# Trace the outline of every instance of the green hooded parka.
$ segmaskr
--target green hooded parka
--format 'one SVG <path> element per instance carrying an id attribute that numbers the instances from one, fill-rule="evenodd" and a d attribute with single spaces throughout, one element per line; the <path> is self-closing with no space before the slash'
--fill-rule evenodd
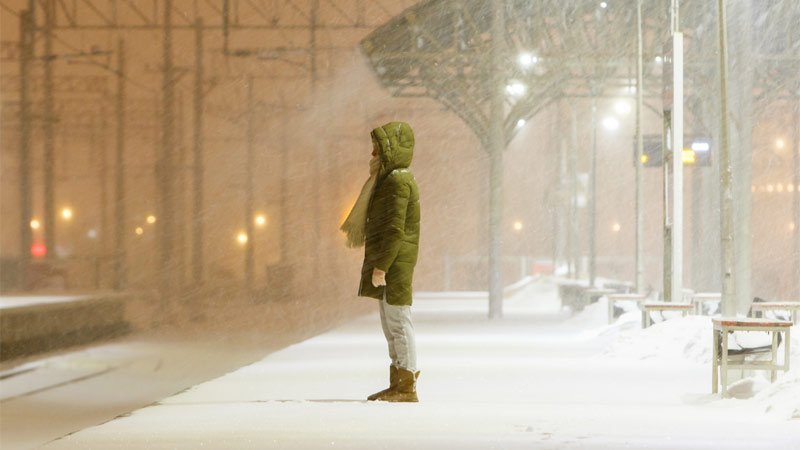
<path id="1" fill-rule="evenodd" d="M 381 168 L 369 203 L 365 228 L 365 255 L 361 273 L 361 280 L 358 295 L 382 300 L 385 290 L 387 302 L 391 305 L 411 305 L 413 272 L 417 261 L 420 229 L 420 211 L 418 186 L 409 168 L 413 157 L 414 141 L 413 131 L 406 122 L 391 122 L 371 131 L 372 139 L 377 143 Z M 386 286 L 373 287 L 372 274 L 374 267 L 386 272 Z"/>

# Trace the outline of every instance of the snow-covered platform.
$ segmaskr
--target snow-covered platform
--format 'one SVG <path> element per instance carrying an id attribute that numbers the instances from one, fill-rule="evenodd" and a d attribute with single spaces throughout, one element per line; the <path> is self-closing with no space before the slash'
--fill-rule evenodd
<path id="1" fill-rule="evenodd" d="M 126 294 L 101 293 L 99 294 L 50 296 L 0 296 L 0 359 L 5 360 L 89 342 L 123 334 L 129 330 L 129 326 L 125 319 L 125 306 L 130 296 Z"/>
<path id="2" fill-rule="evenodd" d="M 800 372 L 796 369 L 780 376 L 775 385 L 757 378 L 745 378 L 730 389 L 741 398 L 723 399 L 709 393 L 712 331 L 709 317 L 674 318 L 641 331 L 636 313 L 627 314 L 608 326 L 606 306 L 602 300 L 573 317 L 560 309 L 555 285 L 541 280 L 527 286 L 505 302 L 505 319 L 486 320 L 486 300 L 425 297 L 416 301 L 414 311 L 421 375 L 418 386 L 420 404 L 367 403 L 363 398 L 387 384 L 388 360 L 377 314 L 361 318 L 337 329 L 275 353 L 255 363 L 104 424 L 65 437 L 43 447 L 49 449 L 194 449 L 198 448 L 309 449 L 332 448 L 359 449 L 635 449 L 797 449 L 800 442 Z"/>

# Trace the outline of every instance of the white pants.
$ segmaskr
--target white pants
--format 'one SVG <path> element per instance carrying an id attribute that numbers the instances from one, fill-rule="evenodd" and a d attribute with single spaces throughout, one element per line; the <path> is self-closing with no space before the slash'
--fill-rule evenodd
<path id="1" fill-rule="evenodd" d="M 416 352 L 414 330 L 411 318 L 410 306 L 399 306 L 389 305 L 384 295 L 384 299 L 380 301 L 380 315 L 382 327 L 388 344 L 389 355 L 393 366 L 415 372 L 417 371 Z"/>

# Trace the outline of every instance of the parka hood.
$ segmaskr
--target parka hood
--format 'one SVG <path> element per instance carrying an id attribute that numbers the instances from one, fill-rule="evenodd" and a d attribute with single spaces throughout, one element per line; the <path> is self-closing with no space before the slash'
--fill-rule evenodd
<path id="1" fill-rule="evenodd" d="M 414 141 L 413 131 L 409 124 L 402 122 L 390 122 L 382 126 L 374 129 L 371 133 L 372 138 L 377 142 L 380 150 L 380 158 L 382 165 L 381 175 L 385 175 L 396 169 L 409 167 L 413 159 Z"/>

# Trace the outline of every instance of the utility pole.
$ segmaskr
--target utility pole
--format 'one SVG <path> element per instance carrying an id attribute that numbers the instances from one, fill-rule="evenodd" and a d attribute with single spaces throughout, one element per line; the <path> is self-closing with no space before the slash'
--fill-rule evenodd
<path id="1" fill-rule="evenodd" d="M 195 71 L 193 91 L 194 122 L 193 135 L 193 209 L 192 258 L 192 270 L 194 283 L 199 284 L 203 282 L 204 262 L 204 217 L 203 213 L 204 197 L 204 157 L 203 144 L 204 102 L 203 83 L 204 79 L 203 54 L 203 20 L 198 18 L 195 24 Z"/>
<path id="2" fill-rule="evenodd" d="M 725 8 L 725 0 L 718 0 L 719 63 L 720 75 L 720 166 L 721 226 L 720 230 L 722 259 L 722 294 L 721 311 L 723 316 L 730 316 L 735 315 L 736 311 L 734 234 L 733 213 L 732 168 L 729 142 L 728 115 L 727 76 L 727 32 Z"/>
<path id="3" fill-rule="evenodd" d="M 53 52 L 52 45 L 55 22 L 55 0 L 44 0 L 45 14 L 44 39 L 44 115 L 43 120 L 44 142 L 44 156 L 43 160 L 44 176 L 44 227 L 45 245 L 49 252 L 54 250 L 56 241 L 55 204 L 54 200 L 55 180 L 54 168 L 55 164 L 54 145 L 54 124 L 55 120 L 54 103 L 53 62 L 55 58 Z"/>
<path id="4" fill-rule="evenodd" d="M 591 102 L 591 126 L 592 130 L 591 139 L 591 158 L 590 181 L 589 192 L 590 190 L 589 215 L 589 250 L 590 254 L 589 263 L 589 286 L 594 288 L 596 277 L 596 200 L 597 196 L 596 187 L 597 155 L 597 118 L 596 93 L 593 87 Z"/>
<path id="5" fill-rule="evenodd" d="M 20 119 L 20 145 L 19 154 L 20 176 L 20 241 L 19 272 L 20 288 L 26 290 L 28 286 L 28 273 L 30 262 L 32 239 L 31 223 L 32 209 L 31 174 L 31 123 L 29 82 L 30 78 L 30 67 L 34 49 L 34 13 L 35 1 L 29 0 L 29 9 L 22 11 L 20 18 L 20 107 L 19 111 Z M 54 251 L 48 247 L 47 251 Z"/>
<path id="6" fill-rule="evenodd" d="M 322 248 L 327 250 L 327 245 L 320 242 L 321 238 L 320 225 L 321 220 L 322 200 L 321 184 L 320 180 L 322 176 L 322 166 L 321 162 L 323 149 L 321 144 L 318 139 L 314 139 L 314 145 L 315 154 L 313 165 L 314 172 L 311 177 L 312 191 L 314 198 L 312 221 L 312 232 L 311 241 Z M 318 70 L 316 57 L 317 45 L 317 35 L 316 31 L 318 18 L 319 0 L 311 0 L 310 23 L 310 40 L 309 44 L 310 56 L 310 68 L 312 108 L 316 107 L 316 103 L 318 100 L 317 90 L 318 78 Z M 310 263 L 312 274 L 312 284 L 315 290 L 321 286 L 320 279 L 320 257 L 314 257 Z"/>
<path id="7" fill-rule="evenodd" d="M 253 89 L 254 80 L 252 75 L 249 75 L 247 86 L 247 109 L 248 113 L 246 154 L 245 163 L 245 181 L 246 185 L 245 202 L 245 224 L 247 240 L 245 246 L 245 279 L 248 296 L 251 296 L 253 292 L 254 270 L 254 248 L 255 242 L 253 208 L 254 201 L 253 168 L 255 162 L 254 153 L 255 127 L 254 121 L 255 105 L 253 99 L 254 92 Z"/>
<path id="8" fill-rule="evenodd" d="M 119 291 L 125 289 L 127 282 L 127 256 L 125 236 L 126 220 L 125 195 L 125 99 L 126 89 L 125 72 L 125 45 L 123 39 L 118 39 L 117 64 L 116 126 L 116 144 L 115 163 L 116 167 L 115 180 L 115 228 L 114 289 Z"/>
<path id="9" fill-rule="evenodd" d="M 792 126 L 793 131 L 791 149 L 793 157 L 793 180 L 795 186 L 793 196 L 793 216 L 792 221 L 793 225 L 794 245 L 793 259 L 795 298 L 800 298 L 800 85 L 796 87 L 796 93 L 794 98 Z"/>
<path id="10" fill-rule="evenodd" d="M 489 122 L 490 143 L 489 154 L 490 163 L 489 216 L 489 319 L 503 318 L 502 254 L 502 220 L 503 204 L 502 200 L 503 192 L 503 152 L 505 144 L 503 125 L 504 81 L 501 68 L 503 61 L 503 55 L 505 34 L 503 2 L 492 2 L 492 79 L 490 85 Z"/>
<path id="11" fill-rule="evenodd" d="M 635 125 L 636 131 L 635 180 L 636 187 L 635 198 L 636 229 L 635 234 L 636 247 L 635 252 L 635 289 L 638 294 L 644 294 L 644 253 L 643 249 L 644 239 L 644 216 L 643 212 L 644 202 L 643 175 L 642 161 L 643 149 L 642 121 L 643 99 L 643 55 L 642 0 L 637 0 L 637 62 L 636 69 L 637 73 L 636 90 L 636 112 Z"/>
<path id="12" fill-rule="evenodd" d="M 173 178 L 174 163 L 174 77 L 172 47 L 172 26 L 171 22 L 172 0 L 164 0 L 164 23 L 161 114 L 162 122 L 161 151 L 158 159 L 157 176 L 159 181 L 160 205 L 160 263 L 160 291 L 162 298 L 162 312 L 165 312 L 174 291 L 174 274 L 176 269 L 173 243 L 175 226 L 174 201 L 174 188 L 175 182 Z"/>
<path id="13" fill-rule="evenodd" d="M 572 279 L 577 279 L 580 275 L 580 256 L 580 217 L 578 213 L 579 204 L 578 203 L 578 187 L 580 183 L 577 172 L 578 148 L 578 123 L 577 112 L 574 106 L 570 105 L 571 114 L 570 153 L 569 157 L 570 191 L 569 234 L 570 232 L 569 246 L 570 274 Z"/>
<path id="14" fill-rule="evenodd" d="M 664 298 L 667 301 L 681 302 L 683 293 L 683 161 L 682 155 L 683 147 L 683 37 L 679 29 L 679 12 L 678 0 L 672 0 L 671 17 L 672 24 L 668 50 L 664 66 L 667 89 L 664 100 L 669 103 L 664 105 L 664 160 Z"/>

